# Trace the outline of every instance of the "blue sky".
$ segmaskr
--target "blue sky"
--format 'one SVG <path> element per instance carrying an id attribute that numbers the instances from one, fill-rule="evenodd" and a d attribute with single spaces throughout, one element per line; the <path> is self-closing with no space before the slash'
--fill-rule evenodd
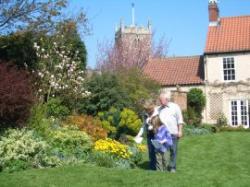
<path id="1" fill-rule="evenodd" d="M 98 52 L 97 44 L 106 40 L 114 40 L 115 28 L 122 18 L 125 25 L 131 25 L 131 4 L 135 3 L 135 21 L 137 25 L 142 25 L 146 26 L 149 19 L 151 21 L 153 30 L 155 33 L 155 38 L 157 41 L 160 37 L 164 36 L 166 40 L 171 41 L 169 45 L 168 54 L 170 56 L 177 56 L 198 55 L 202 54 L 204 49 L 208 25 L 208 0 L 71 0 L 70 5 L 70 12 L 82 8 L 86 11 L 92 30 L 91 34 L 83 38 L 87 48 L 88 54 L 88 66 L 94 69 L 96 62 L 96 56 Z M 250 0 L 219 0 L 220 17 L 246 15 L 250 15 Z"/>

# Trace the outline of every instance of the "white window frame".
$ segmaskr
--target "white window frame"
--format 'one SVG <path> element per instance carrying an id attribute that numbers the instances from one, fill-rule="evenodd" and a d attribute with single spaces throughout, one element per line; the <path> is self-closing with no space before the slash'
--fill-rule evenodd
<path id="1" fill-rule="evenodd" d="M 250 100 L 246 99 L 236 99 L 228 101 L 230 102 L 229 107 L 230 105 L 230 125 L 233 127 L 237 127 L 242 124 L 244 128 L 249 128 L 250 124 L 249 123 L 249 105 Z M 236 102 L 236 106 L 237 114 L 236 113 L 237 119 L 237 124 L 235 125 L 233 125 L 232 114 L 232 102 Z M 243 109 L 242 111 L 242 102 L 245 102 L 246 116 L 246 121 L 247 123 L 243 125 L 243 124 L 242 123 L 243 119 L 242 121 L 243 114 L 242 116 Z"/>
<path id="2" fill-rule="evenodd" d="M 238 112 L 238 104 L 237 100 L 234 100 L 230 101 L 230 122 L 231 120 L 230 125 L 234 127 L 238 126 L 239 119 Z M 234 122 L 232 118 L 233 118 L 232 112 L 234 111 L 232 109 L 233 105 L 232 107 L 233 101 L 236 105 L 236 114 L 234 115 L 235 119 L 236 121 L 237 119 L 237 124 L 233 124 Z"/>
<path id="3" fill-rule="evenodd" d="M 222 80 L 226 82 L 235 82 L 236 80 L 236 73 L 235 62 L 235 58 L 233 57 L 223 57 L 222 60 Z M 225 79 L 225 72 L 223 71 L 232 71 L 234 72 L 234 79 L 226 80 Z M 232 60 L 232 62 L 231 62 L 233 66 L 234 67 L 226 67 L 225 69 L 224 65 L 224 61 L 226 61 L 226 66 L 228 66 L 229 62 L 229 60 Z M 227 77 L 232 77 L 233 75 L 231 75 L 227 74 Z"/>

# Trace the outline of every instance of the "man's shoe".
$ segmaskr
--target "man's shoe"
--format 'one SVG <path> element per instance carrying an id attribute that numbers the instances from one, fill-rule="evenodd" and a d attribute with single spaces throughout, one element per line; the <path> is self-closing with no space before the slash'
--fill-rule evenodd
<path id="1" fill-rule="evenodd" d="M 171 169 L 170 172 L 171 173 L 176 173 L 176 170 L 175 169 Z"/>

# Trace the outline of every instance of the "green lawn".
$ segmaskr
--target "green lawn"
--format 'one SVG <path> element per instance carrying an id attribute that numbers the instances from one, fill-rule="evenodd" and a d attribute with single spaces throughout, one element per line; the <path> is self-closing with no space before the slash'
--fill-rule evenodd
<path id="1" fill-rule="evenodd" d="M 125 170 L 100 168 L 91 166 L 81 166 L 36 170 L 30 170 L 13 173 L 0 173 L 0 187 L 9 186 L 7 187 L 20 186 L 30 187 L 39 186 L 67 186 L 106 187 L 111 186 L 120 187 L 125 186 L 132 187 L 147 186 L 152 187 L 157 186 L 161 187 L 170 186 L 186 186 L 184 187 L 193 186 L 219 186 L 232 186 L 236 187 L 243 186 L 250 186 L 250 133 L 244 132 L 232 132 L 228 133 L 221 133 L 213 135 L 192 137 L 186 137 L 182 139 L 179 145 L 178 170 L 176 174 L 150 171 L 141 169 Z"/>

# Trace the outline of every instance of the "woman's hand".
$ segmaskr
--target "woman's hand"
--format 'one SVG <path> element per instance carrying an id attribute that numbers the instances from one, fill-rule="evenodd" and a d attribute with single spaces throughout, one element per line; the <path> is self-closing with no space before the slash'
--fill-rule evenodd
<path id="1" fill-rule="evenodd" d="M 159 143 L 163 144 L 167 142 L 167 140 L 158 141 L 161 142 Z"/>

